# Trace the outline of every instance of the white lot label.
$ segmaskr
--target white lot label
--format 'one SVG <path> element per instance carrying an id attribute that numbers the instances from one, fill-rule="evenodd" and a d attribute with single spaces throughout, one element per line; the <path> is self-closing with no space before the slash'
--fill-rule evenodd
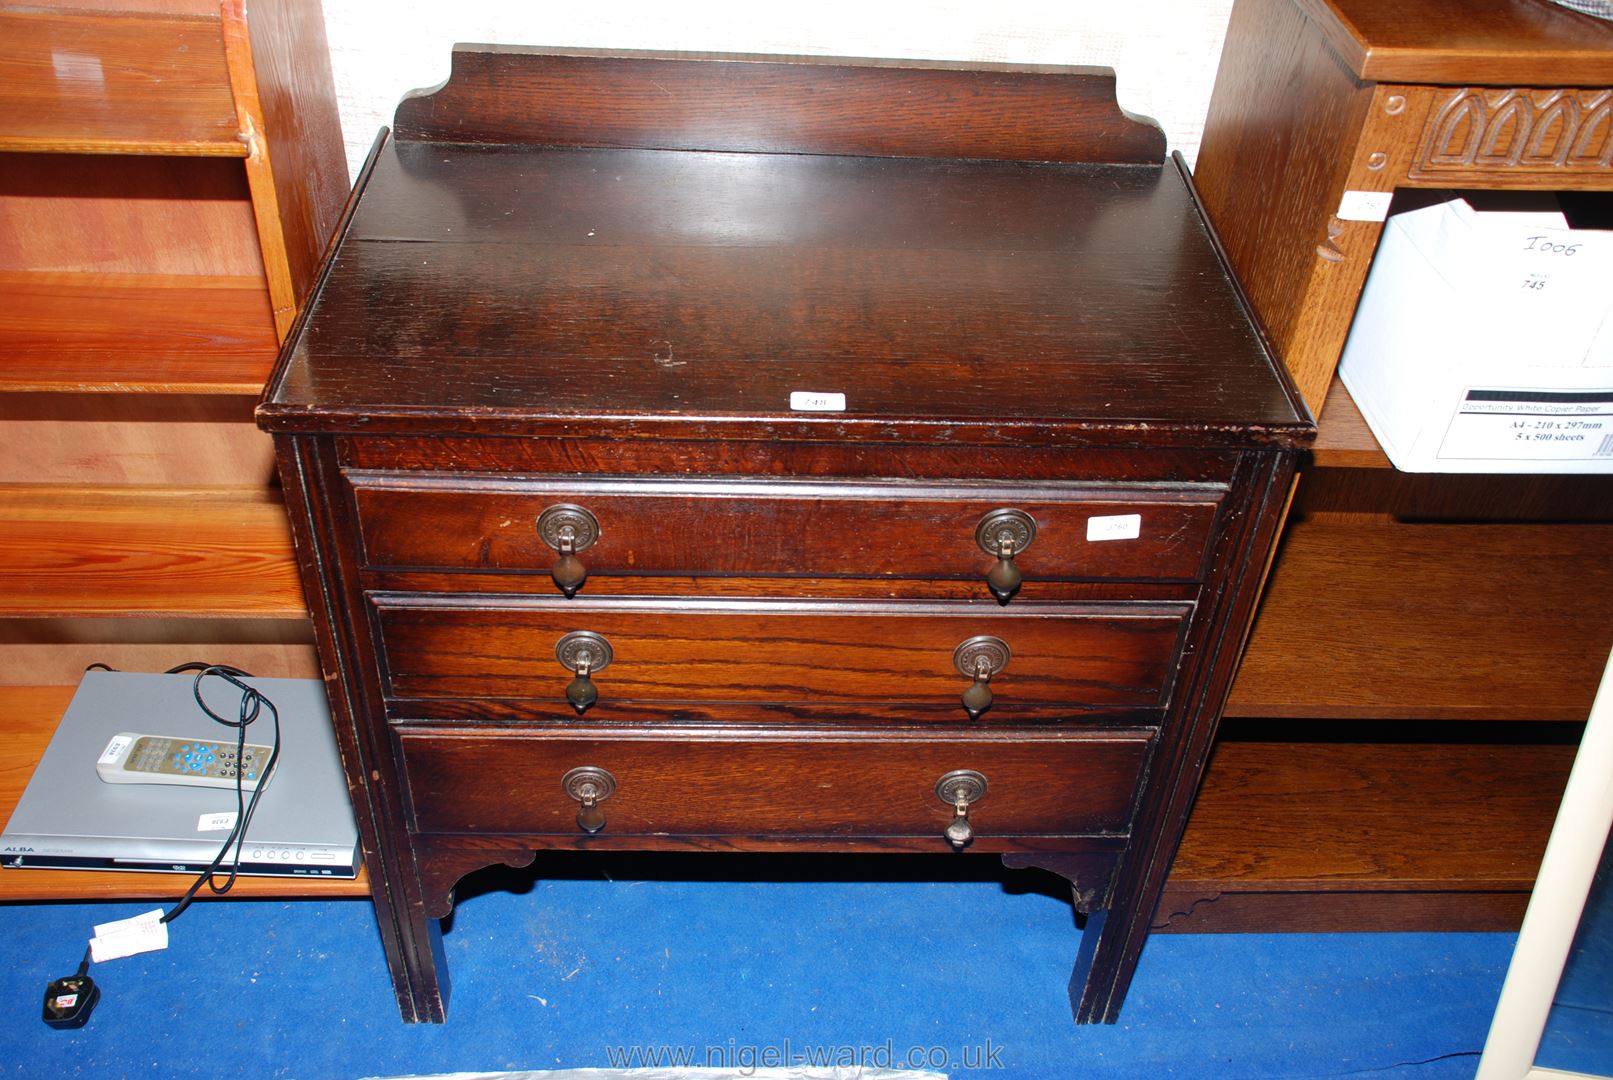
<path id="1" fill-rule="evenodd" d="M 1386 221 L 1392 197 L 1392 192 L 1376 192 L 1356 190 L 1346 190 L 1343 195 L 1336 215 L 1340 220 L 1351 221 L 1381 222 Z"/>
<path id="2" fill-rule="evenodd" d="M 235 811 L 205 814 L 201 815 L 198 822 L 197 831 L 202 832 L 228 831 L 234 828 L 237 816 Z"/>
<path id="3" fill-rule="evenodd" d="M 91 956 L 97 963 L 145 952 L 161 950 L 168 947 L 167 924 L 161 921 L 164 912 L 159 908 L 135 917 L 95 926 L 90 943 Z"/>
<path id="4" fill-rule="evenodd" d="M 1087 524 L 1087 541 L 1102 541 L 1136 539 L 1140 536 L 1141 514 L 1124 515 L 1098 516 L 1089 518 Z"/>
<path id="5" fill-rule="evenodd" d="M 843 412 L 846 408 L 846 394 L 838 392 L 819 392 L 795 391 L 790 393 L 790 409 L 799 411 Z"/>
<path id="6" fill-rule="evenodd" d="M 111 740 L 100 757 L 98 764 L 112 764 L 116 762 L 132 741 L 128 736 L 118 735 Z"/>

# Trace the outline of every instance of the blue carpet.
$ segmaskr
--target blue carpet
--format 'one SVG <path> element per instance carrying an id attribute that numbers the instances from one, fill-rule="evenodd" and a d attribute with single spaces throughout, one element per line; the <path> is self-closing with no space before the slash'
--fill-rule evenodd
<path id="1" fill-rule="evenodd" d="M 1613 1072 L 1613 843 L 1604 850 L 1552 1008 L 1536 1059 L 1538 1064 L 1558 1069 L 1590 1073 Z"/>
<path id="2" fill-rule="evenodd" d="M 75 967 L 91 924 L 148 910 L 152 903 L 0 907 L 12 959 L 0 967 L 0 993 L 9 1031 L 4 1076 L 130 1075 L 349 1078 L 400 1073 L 654 1064 L 621 1056 L 692 1048 L 696 1064 L 755 1066 L 769 1050 L 796 1058 L 864 1052 L 871 1064 L 945 1067 L 958 1077 L 1468 1077 L 1476 1064 L 1514 940 L 1507 934 L 1281 935 L 1157 935 L 1149 941 L 1119 1025 L 1076 1028 L 1068 1016 L 1065 986 L 1078 939 L 1070 907 L 1050 877 L 996 871 L 968 880 L 800 881 L 763 859 L 745 881 L 701 880 L 734 866 L 694 860 L 695 876 L 670 881 L 680 863 L 651 863 L 653 880 L 624 880 L 616 871 L 645 865 L 612 856 L 563 864 L 562 873 L 464 896 L 445 939 L 455 989 L 446 1026 L 405 1026 L 398 1021 L 369 904 L 362 902 L 201 902 L 174 923 L 170 949 L 93 967 L 104 998 L 85 1030 L 55 1032 L 37 1020 L 45 982 Z"/>

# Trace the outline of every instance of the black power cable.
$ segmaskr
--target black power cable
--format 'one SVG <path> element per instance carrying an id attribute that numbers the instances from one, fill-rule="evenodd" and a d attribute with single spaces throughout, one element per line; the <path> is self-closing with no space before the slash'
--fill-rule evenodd
<path id="1" fill-rule="evenodd" d="M 198 706 L 214 721 L 236 729 L 237 760 L 243 760 L 247 729 L 266 708 L 273 722 L 274 733 L 270 756 L 250 799 L 245 799 L 243 771 L 236 770 L 237 811 L 234 825 L 217 854 L 172 909 L 162 916 L 160 922 L 171 923 L 188 907 L 204 883 L 216 895 L 224 895 L 232 887 L 239 873 L 240 854 L 248 826 L 262 793 L 275 769 L 280 751 L 280 728 L 278 711 L 271 700 L 242 679 L 247 673 L 225 665 L 187 664 L 171 670 L 170 674 L 194 669 L 193 694 Z M 241 692 L 237 716 L 233 720 L 214 711 L 203 698 L 203 681 L 210 676 L 223 679 Z M 215 879 L 227 858 L 229 862 L 227 875 L 221 884 Z"/>
<path id="2" fill-rule="evenodd" d="M 185 911 L 205 883 L 214 895 L 227 894 L 238 876 L 241 850 L 250 821 L 279 759 L 281 736 L 278 710 L 266 695 L 242 680 L 253 677 L 245 671 L 228 665 L 191 662 L 169 669 L 165 675 L 196 671 L 191 691 L 199 708 L 215 722 L 236 729 L 236 761 L 243 761 L 247 728 L 267 709 L 275 731 L 269 758 L 249 801 L 245 798 L 243 773 L 237 768 L 235 789 L 237 804 L 234 826 L 207 868 L 200 874 L 176 904 L 158 920 L 169 924 Z M 49 1026 L 66 1029 L 83 1027 L 100 998 L 100 990 L 87 973 L 92 954 L 87 950 L 76 974 L 52 981 L 47 987 L 42 1018 Z M 236 717 L 232 719 L 213 710 L 203 697 L 203 682 L 210 677 L 221 678 L 241 693 Z M 230 864 L 222 884 L 216 878 L 227 858 Z M 108 665 L 96 663 L 85 668 L 113 671 Z"/>

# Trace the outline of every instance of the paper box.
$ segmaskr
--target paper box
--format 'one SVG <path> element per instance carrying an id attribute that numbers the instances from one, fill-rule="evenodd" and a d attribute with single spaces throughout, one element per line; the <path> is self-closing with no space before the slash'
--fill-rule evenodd
<path id="1" fill-rule="evenodd" d="M 1523 209 L 1514 195 L 1504 211 L 1458 198 L 1395 215 L 1388 220 L 1340 365 L 1340 376 L 1393 463 L 1402 470 L 1428 472 L 1613 472 L 1613 232 L 1571 228 L 1550 196 L 1527 196 Z"/>

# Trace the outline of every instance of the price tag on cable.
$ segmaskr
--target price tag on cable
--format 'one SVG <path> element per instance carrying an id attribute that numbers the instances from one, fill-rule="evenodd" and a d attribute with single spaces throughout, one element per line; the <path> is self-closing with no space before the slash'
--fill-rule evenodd
<path id="1" fill-rule="evenodd" d="M 158 951 L 168 948 L 168 926 L 162 919 L 164 912 L 160 908 L 127 919 L 96 925 L 89 946 L 92 959 L 98 963 L 151 951 Z"/>

